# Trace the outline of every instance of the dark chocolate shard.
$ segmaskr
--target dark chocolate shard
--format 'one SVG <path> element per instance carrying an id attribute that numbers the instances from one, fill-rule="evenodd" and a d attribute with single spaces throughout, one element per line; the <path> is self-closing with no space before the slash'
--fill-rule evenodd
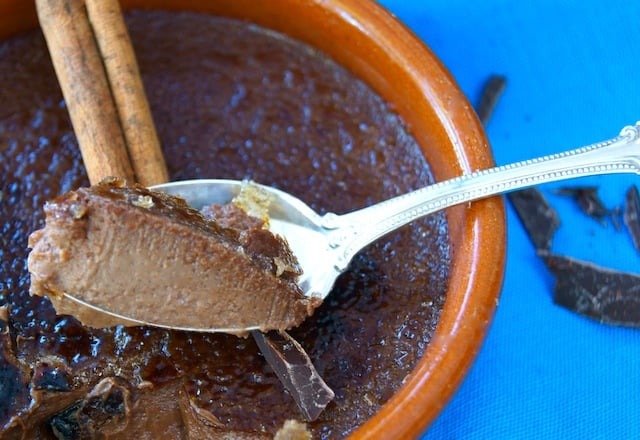
<path id="1" fill-rule="evenodd" d="M 493 113 L 498 101 L 506 86 L 506 77 L 499 75 L 491 75 L 486 82 L 483 88 L 476 110 L 478 116 L 483 125 L 487 124 L 490 118 Z"/>
<path id="2" fill-rule="evenodd" d="M 637 186 L 633 185 L 626 191 L 626 200 L 623 218 L 624 223 L 631 236 L 635 248 L 640 252 L 640 198 Z"/>
<path id="3" fill-rule="evenodd" d="M 554 291 L 554 302 L 574 312 L 603 323 L 632 327 L 640 327 L 640 276 L 630 273 L 621 272 L 598 266 L 592 263 L 578 260 L 568 257 L 542 251 L 538 253 L 543 259 L 547 267 L 557 279 Z"/>
<path id="4" fill-rule="evenodd" d="M 551 207 L 541 191 L 536 188 L 529 188 L 507 194 L 509 199 L 535 247 L 540 250 L 550 250 L 554 234 L 560 225 L 560 221 L 557 212 Z"/>
<path id="5" fill-rule="evenodd" d="M 262 353 L 280 380 L 293 397 L 307 421 L 316 420 L 327 405 L 335 396 L 334 392 L 329 388 L 315 368 L 309 357 L 300 344 L 285 332 L 270 332 L 268 336 L 261 332 L 253 331 L 252 334 Z"/>
<path id="6" fill-rule="evenodd" d="M 615 213 L 615 210 L 611 210 L 605 207 L 598 194 L 598 186 L 575 186 L 573 187 L 562 187 L 554 191 L 557 194 L 570 196 L 574 198 L 583 212 L 588 216 L 601 223 L 603 226 L 606 225 L 605 218 Z"/>

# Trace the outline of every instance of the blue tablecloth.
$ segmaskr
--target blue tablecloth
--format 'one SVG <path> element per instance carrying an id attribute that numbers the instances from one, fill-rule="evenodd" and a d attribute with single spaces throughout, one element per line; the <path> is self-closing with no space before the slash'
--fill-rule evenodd
<path id="1" fill-rule="evenodd" d="M 509 83 L 486 129 L 498 165 L 581 146 L 615 136 L 623 126 L 640 121 L 640 1 L 545 0 L 529 1 L 482 0 L 380 0 L 409 27 L 442 59 L 472 103 L 476 103 L 484 81 L 493 73 L 505 75 Z M 504 287 L 495 319 L 477 361 L 450 404 L 425 434 L 424 439 L 556 439 L 640 439 L 640 330 L 607 326 L 576 315 L 552 303 L 554 279 L 539 260 L 512 207 L 508 206 L 508 255 Z M 560 183 L 541 187 L 563 222 L 555 237 L 552 251 L 617 269 L 640 273 L 640 256 L 634 249 L 624 228 L 618 232 L 610 223 L 605 227 L 581 214 L 573 201 L 551 193 Z M 599 184 L 602 201 L 611 208 L 624 204 L 624 193 L 632 182 L 640 186 L 640 177 L 633 175 L 579 179 L 568 184 Z"/>

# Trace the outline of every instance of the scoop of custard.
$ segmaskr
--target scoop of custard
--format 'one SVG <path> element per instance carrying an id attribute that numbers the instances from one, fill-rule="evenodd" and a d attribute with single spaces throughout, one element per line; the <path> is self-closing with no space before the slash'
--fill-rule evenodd
<path id="1" fill-rule="evenodd" d="M 318 300 L 306 297 L 296 282 L 302 271 L 285 240 L 264 228 L 264 222 L 231 205 L 209 209 L 210 218 L 188 206 L 184 199 L 149 190 L 139 185 L 128 186 L 120 179 L 106 179 L 99 184 L 65 194 L 45 205 L 45 227 L 30 234 L 28 268 L 31 274 L 30 294 L 49 296 L 59 314 L 73 314 L 87 326 L 137 325 L 144 323 L 181 328 L 214 329 L 235 334 L 245 334 L 247 329 L 282 330 L 299 325 L 319 305 Z M 119 316 L 105 315 L 94 308 L 107 310 Z M 82 302 L 74 301 L 65 293 Z"/>

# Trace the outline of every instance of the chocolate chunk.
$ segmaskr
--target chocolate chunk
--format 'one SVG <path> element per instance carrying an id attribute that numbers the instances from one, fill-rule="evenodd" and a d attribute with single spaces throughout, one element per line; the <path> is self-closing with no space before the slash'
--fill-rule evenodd
<path id="1" fill-rule="evenodd" d="M 591 263 L 541 251 L 539 254 L 543 259 L 547 267 L 556 277 L 556 285 L 554 291 L 554 302 L 570 310 L 603 323 L 633 327 L 640 327 L 640 276 L 634 274 L 621 272 L 598 266 Z"/>
<path id="2" fill-rule="evenodd" d="M 551 207 L 541 191 L 536 188 L 528 188 L 508 194 L 508 198 L 520 219 L 536 249 L 547 250 L 551 248 L 552 240 L 555 232 L 560 225 L 560 221 L 556 211 Z"/>
<path id="3" fill-rule="evenodd" d="M 626 192 L 626 201 L 623 218 L 625 224 L 631 236 L 633 242 L 636 249 L 640 252 L 640 197 L 636 185 L 632 185 Z"/>
<path id="4" fill-rule="evenodd" d="M 583 212 L 590 217 L 604 225 L 605 225 L 605 218 L 615 212 L 614 210 L 607 209 L 599 198 L 598 191 L 598 187 L 594 186 L 577 186 L 573 187 L 562 187 L 554 191 L 557 194 L 570 196 L 574 198 Z"/>
<path id="5" fill-rule="evenodd" d="M 261 332 L 253 331 L 252 334 L 264 356 L 280 380 L 291 394 L 307 420 L 312 421 L 316 419 L 335 395 L 316 370 L 312 362 L 300 344 L 285 332 L 270 332 L 268 336 Z"/>
<path id="6" fill-rule="evenodd" d="M 483 88 L 479 102 L 476 109 L 477 114 L 483 125 L 487 124 L 496 106 L 498 101 L 506 86 L 506 77 L 499 75 L 491 75 L 488 79 Z"/>

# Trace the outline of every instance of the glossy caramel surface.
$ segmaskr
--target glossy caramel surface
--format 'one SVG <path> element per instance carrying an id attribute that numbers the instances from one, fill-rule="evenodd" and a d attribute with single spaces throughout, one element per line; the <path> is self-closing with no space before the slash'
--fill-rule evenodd
<path id="1" fill-rule="evenodd" d="M 400 118 L 365 85 L 315 51 L 246 24 L 190 14 L 135 12 L 128 14 L 128 22 L 172 180 L 202 177 L 250 179 L 290 191 L 319 211 L 345 212 L 416 188 L 433 181 L 424 156 Z M 4 107 L 0 124 L 0 159 L 3 203 L 0 218 L 4 240 L 1 258 L 0 300 L 10 305 L 8 327 L 19 366 L 27 371 L 40 365 L 46 355 L 54 356 L 68 369 L 72 388 L 91 387 L 100 377 L 116 376 L 127 383 L 134 398 L 143 399 L 149 382 L 157 389 L 181 390 L 233 430 L 274 433 L 286 418 L 297 417 L 297 410 L 251 341 L 230 336 L 169 332 L 150 328 L 86 330 L 69 317 L 56 317 L 46 301 L 27 296 L 26 235 L 41 225 L 43 201 L 87 182 L 41 35 L 34 32 L 5 43 L 0 50 L 0 80 L 15 86 L 1 90 Z M 322 376 L 336 393 L 335 401 L 311 428 L 321 437 L 345 436 L 377 411 L 398 389 L 428 345 L 446 296 L 449 270 L 449 246 L 445 214 L 438 214 L 390 235 L 362 252 L 312 319 L 292 333 L 308 351 Z M 26 410 L 23 403 L 31 385 L 17 381 L 0 413 L 4 420 Z M 49 432 L 45 423 L 39 433 Z"/>

